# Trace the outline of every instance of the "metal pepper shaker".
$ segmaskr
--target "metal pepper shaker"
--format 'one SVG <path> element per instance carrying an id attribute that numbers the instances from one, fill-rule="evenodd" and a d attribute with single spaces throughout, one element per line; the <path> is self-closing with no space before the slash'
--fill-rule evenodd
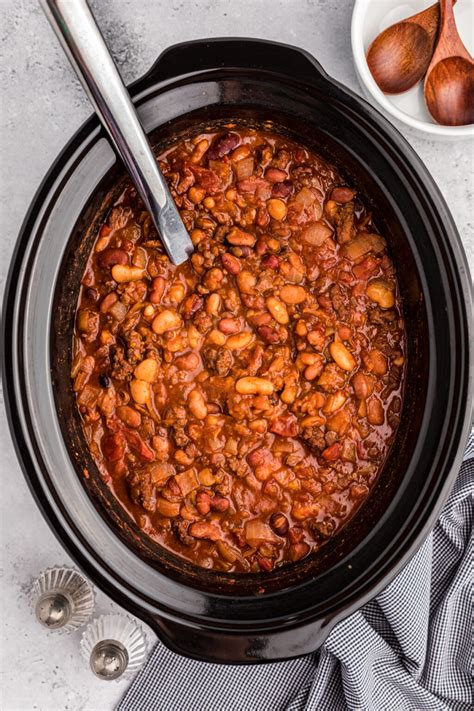
<path id="1" fill-rule="evenodd" d="M 92 621 L 84 631 L 80 645 L 83 658 L 97 677 L 104 680 L 117 680 L 123 676 L 130 676 L 138 670 L 146 657 L 148 646 L 144 631 L 136 621 L 126 615 L 116 614 L 114 615 L 104 615 Z"/>
<path id="2" fill-rule="evenodd" d="M 31 591 L 31 601 L 36 619 L 49 630 L 61 633 L 70 633 L 86 623 L 92 614 L 94 606 L 94 592 L 92 587 L 76 569 L 58 566 L 45 570 L 33 583 Z"/>

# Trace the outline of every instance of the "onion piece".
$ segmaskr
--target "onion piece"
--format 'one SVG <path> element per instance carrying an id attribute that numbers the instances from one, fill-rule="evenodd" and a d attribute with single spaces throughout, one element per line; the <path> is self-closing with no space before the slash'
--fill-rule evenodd
<path id="1" fill-rule="evenodd" d="M 255 519 L 245 522 L 245 531 L 244 533 L 247 543 L 254 548 L 258 548 L 263 543 L 273 543 L 281 546 L 283 542 L 281 538 L 275 535 L 269 525 Z"/>
<path id="2" fill-rule="evenodd" d="M 197 477 L 196 470 L 192 468 L 180 473 L 175 475 L 175 479 L 180 489 L 183 496 L 185 496 L 199 486 L 199 481 Z"/>

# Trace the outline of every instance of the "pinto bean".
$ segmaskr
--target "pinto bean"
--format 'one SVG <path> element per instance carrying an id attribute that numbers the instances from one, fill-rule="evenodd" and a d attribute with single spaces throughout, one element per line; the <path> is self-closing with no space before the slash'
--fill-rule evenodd
<path id="1" fill-rule="evenodd" d="M 206 287 L 212 291 L 214 291 L 219 288 L 223 280 L 224 275 L 221 269 L 214 267 L 207 272 L 204 277 L 203 282 Z"/>
<path id="2" fill-rule="evenodd" d="M 334 341 L 329 345 L 329 349 L 331 356 L 336 363 L 341 369 L 349 372 L 353 370 L 356 366 L 356 362 L 354 358 L 350 352 L 343 343 L 338 341 Z"/>
<path id="3" fill-rule="evenodd" d="M 198 164 L 201 160 L 203 156 L 209 148 L 209 141 L 206 139 L 201 139 L 196 145 L 191 156 L 191 163 Z"/>
<path id="4" fill-rule="evenodd" d="M 152 282 L 152 290 L 150 294 L 150 302 L 156 304 L 160 302 L 164 292 L 166 285 L 166 283 L 163 277 L 155 277 Z"/>
<path id="5" fill-rule="evenodd" d="M 357 398 L 361 400 L 365 400 L 373 391 L 374 386 L 373 381 L 370 377 L 360 372 L 358 372 L 352 377 L 351 382 L 355 393 Z"/>
<path id="6" fill-rule="evenodd" d="M 367 418 L 371 425 L 382 425 L 385 420 L 384 412 L 382 404 L 376 396 L 371 396 L 367 402 Z"/>
<path id="7" fill-rule="evenodd" d="M 140 363 L 135 369 L 134 374 L 138 380 L 142 380 L 149 383 L 153 383 L 157 379 L 158 371 L 159 367 L 157 361 L 153 358 L 147 358 Z"/>
<path id="8" fill-rule="evenodd" d="M 306 244 L 313 246 L 321 246 L 333 233 L 329 227 L 322 222 L 315 222 L 304 228 L 301 234 L 301 240 Z"/>
<path id="9" fill-rule="evenodd" d="M 242 332 L 237 334 L 229 336 L 225 342 L 225 348 L 231 351 L 236 351 L 241 350 L 247 347 L 251 344 L 254 339 L 253 333 L 249 332 Z"/>
<path id="10" fill-rule="evenodd" d="M 240 271 L 236 277 L 238 286 L 240 291 L 246 294 L 251 294 L 257 282 L 256 276 L 251 272 L 245 269 Z"/>
<path id="11" fill-rule="evenodd" d="M 271 314 L 276 321 L 281 324 L 286 325 L 289 321 L 289 317 L 287 309 L 284 303 L 275 297 L 268 297 L 266 301 L 266 305 Z"/>
<path id="12" fill-rule="evenodd" d="M 221 307 L 222 300 L 218 293 L 213 292 L 208 296 L 206 300 L 206 304 L 205 308 L 207 313 L 210 315 L 217 316 Z"/>
<path id="13" fill-rule="evenodd" d="M 130 406 L 125 405 L 123 406 L 119 406 L 116 410 L 117 415 L 128 427 L 136 428 L 140 426 L 142 418 L 139 412 Z"/>
<path id="14" fill-rule="evenodd" d="M 307 298 L 307 292 L 302 286 L 292 285 L 289 284 L 282 287 L 280 291 L 280 298 L 287 304 L 299 304 L 304 302 Z"/>
<path id="15" fill-rule="evenodd" d="M 235 386 L 237 391 L 242 394 L 260 394 L 264 395 L 271 394 L 274 390 L 273 383 L 269 380 L 264 378 L 248 376 L 238 379 Z"/>
<path id="16" fill-rule="evenodd" d="M 250 233 L 244 231 L 236 227 L 233 227 L 226 237 L 226 240 L 229 244 L 237 246 L 246 246 L 253 247 L 256 241 L 256 237 Z"/>
<path id="17" fill-rule="evenodd" d="M 394 291 L 386 281 L 382 279 L 374 279 L 369 282 L 366 290 L 367 294 L 371 300 L 379 304 L 380 307 L 384 309 L 389 309 L 393 308 L 395 301 Z"/>
<path id="18" fill-rule="evenodd" d="M 201 420 L 205 419 L 208 413 L 208 409 L 205 400 L 203 396 L 199 390 L 193 390 L 189 393 L 188 400 L 188 405 L 191 412 L 196 419 Z"/>
<path id="19" fill-rule="evenodd" d="M 287 212 L 287 208 L 285 203 L 281 199 L 277 198 L 272 198 L 267 201 L 267 208 L 268 212 L 273 219 L 280 221 L 284 219 Z"/>
<path id="20" fill-rule="evenodd" d="M 132 281 L 136 281 L 142 279 L 145 273 L 144 269 L 123 264 L 117 262 L 112 268 L 112 276 L 115 281 L 119 283 L 124 283 Z"/>
<path id="21" fill-rule="evenodd" d="M 144 405 L 148 403 L 150 399 L 150 384 L 142 380 L 136 379 L 131 381 L 130 386 L 130 391 L 131 395 L 135 402 L 139 404 Z"/>
<path id="22" fill-rule="evenodd" d="M 161 335 L 168 331 L 178 329 L 182 324 L 182 320 L 175 310 L 165 309 L 155 317 L 152 323 L 152 329 L 157 335 Z"/>

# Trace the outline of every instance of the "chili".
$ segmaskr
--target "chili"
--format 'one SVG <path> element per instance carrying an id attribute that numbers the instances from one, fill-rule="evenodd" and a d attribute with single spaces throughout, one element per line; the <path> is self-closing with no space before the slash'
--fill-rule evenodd
<path id="1" fill-rule="evenodd" d="M 301 559 L 330 539 L 367 497 L 386 458 L 400 419 L 405 357 L 405 333 L 395 271 L 384 241 L 356 189 L 346 184 L 333 165 L 282 135 L 233 125 L 177 142 L 157 158 L 196 249 L 189 262 L 176 268 L 169 262 L 149 217 L 133 187 L 127 186 L 101 227 L 83 277 L 76 320 L 72 377 L 85 438 L 103 479 L 143 531 L 160 544 L 197 565 L 222 571 L 258 572 Z"/>

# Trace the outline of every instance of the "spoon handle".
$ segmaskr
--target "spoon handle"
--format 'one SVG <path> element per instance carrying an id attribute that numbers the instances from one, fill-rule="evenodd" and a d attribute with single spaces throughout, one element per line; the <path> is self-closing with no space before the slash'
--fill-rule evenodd
<path id="1" fill-rule="evenodd" d="M 100 119 L 110 136 L 153 220 L 169 257 L 174 264 L 179 264 L 187 260 L 193 251 L 193 245 L 182 221 L 164 178 L 159 169 L 133 104 L 86 1 L 82 0 L 40 0 L 43 9 L 59 40 L 88 95 Z"/>

